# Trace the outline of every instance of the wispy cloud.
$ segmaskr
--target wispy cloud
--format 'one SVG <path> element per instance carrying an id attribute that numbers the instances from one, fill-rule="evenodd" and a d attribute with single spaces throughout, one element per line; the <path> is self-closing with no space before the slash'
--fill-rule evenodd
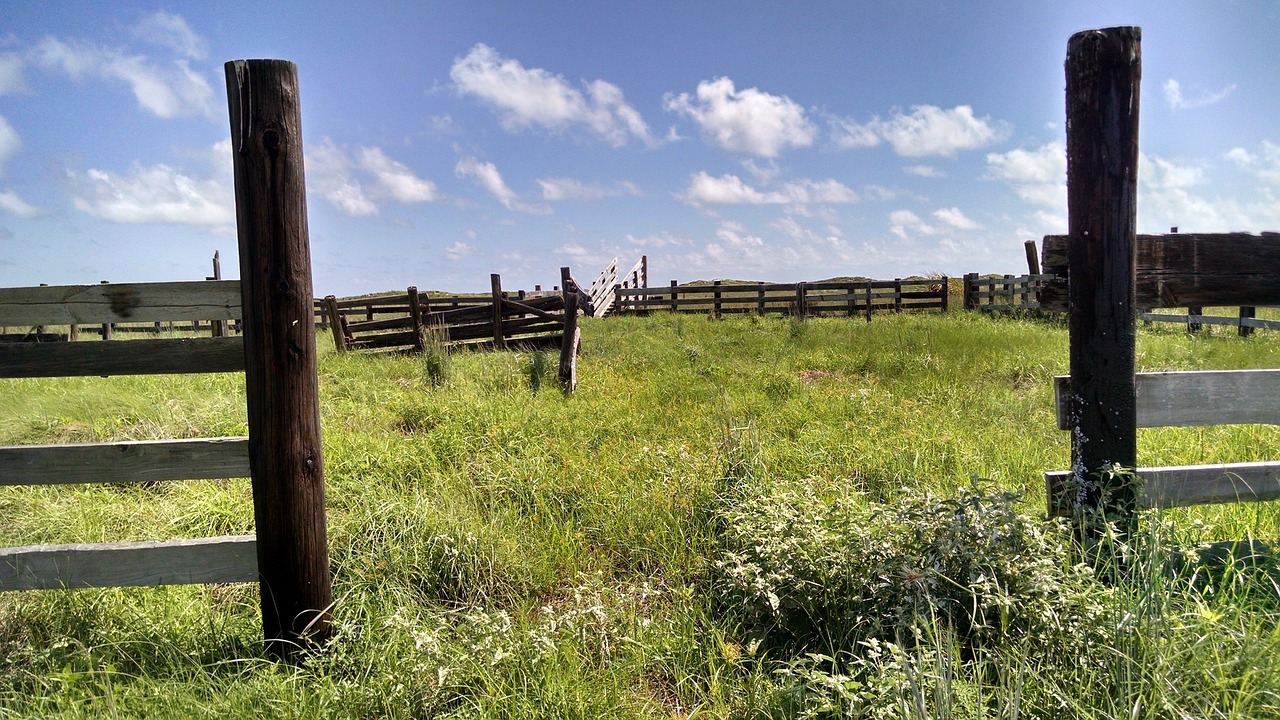
<path id="1" fill-rule="evenodd" d="M 416 175 L 408 166 L 389 157 L 379 147 L 360 147 L 355 153 L 357 160 L 353 162 L 345 149 L 328 137 L 324 137 L 317 146 L 307 150 L 308 181 L 332 206 L 352 218 L 380 214 L 379 201 L 391 201 L 403 204 L 431 202 L 439 199 L 438 191 L 433 183 Z M 360 174 L 370 181 L 369 186 L 362 182 Z"/>
<path id="2" fill-rule="evenodd" d="M 619 88 L 603 80 L 584 82 L 585 92 L 576 88 L 560 76 L 540 68 L 526 68 L 519 61 L 504 57 L 487 45 L 477 44 L 464 56 L 455 60 L 450 75 L 459 93 L 476 97 L 496 108 L 501 115 L 503 124 L 509 130 L 538 126 L 554 131 L 565 131 L 573 127 L 584 127 L 615 147 L 623 146 L 633 138 L 651 146 L 657 142 L 639 113 L 626 102 Z"/>
<path id="3" fill-rule="evenodd" d="M 206 155 L 212 167 L 208 177 L 196 177 L 166 163 L 144 166 L 135 163 L 127 173 L 122 174 L 96 169 L 83 172 L 69 171 L 67 176 L 72 189 L 74 206 L 82 212 L 116 223 L 166 223 L 202 226 L 228 226 L 234 223 L 234 202 L 230 174 L 231 156 L 230 141 L 226 140 L 211 146 Z"/>
<path id="4" fill-rule="evenodd" d="M 359 154 L 361 168 L 374 176 L 377 188 L 390 199 L 403 204 L 429 202 L 438 199 L 437 191 L 433 183 L 417 176 L 407 166 L 388 157 L 379 147 L 361 147 Z"/>
<path id="5" fill-rule="evenodd" d="M 575 200 L 595 200 L 610 197 L 627 196 L 639 196 L 644 195 L 634 183 L 623 181 L 609 185 L 591 184 L 568 178 L 544 178 L 537 180 L 542 192 L 543 199 L 550 201 Z"/>
<path id="6" fill-rule="evenodd" d="M 958 207 L 951 207 L 949 208 L 941 208 L 933 212 L 932 215 L 947 226 L 959 230 L 975 230 L 983 228 L 980 224 L 967 217 Z"/>
<path id="7" fill-rule="evenodd" d="M 525 203 L 520 196 L 508 187 L 496 166 L 489 162 L 480 162 L 476 158 L 468 156 L 461 158 L 455 167 L 455 173 L 458 177 L 469 179 L 487 191 L 508 209 L 534 214 L 544 215 L 553 212 L 549 206 Z"/>
<path id="8" fill-rule="evenodd" d="M 22 142 L 20 137 L 4 116 L 0 115 L 0 176 L 3 176 L 7 163 L 17 152 L 21 148 Z"/>
<path id="9" fill-rule="evenodd" d="M 149 43 L 172 50 L 183 57 L 194 59 L 204 59 L 208 54 L 208 47 L 206 41 L 191 29 L 183 17 L 162 11 L 157 11 L 143 18 L 133 29 L 133 35 Z"/>
<path id="10" fill-rule="evenodd" d="M 10 52 L 0 53 L 0 95 L 23 91 L 27 89 L 24 77 L 24 71 L 25 63 L 23 59 L 18 53 Z"/>
<path id="11" fill-rule="evenodd" d="M 756 88 L 736 90 L 733 81 L 725 76 L 711 81 L 699 82 L 695 98 L 686 93 L 675 96 L 667 94 L 663 103 L 667 109 L 689 117 L 695 121 L 717 146 L 729 151 L 746 153 L 763 157 L 776 157 L 787 147 L 806 147 L 813 143 L 818 130 L 808 119 L 803 108 L 788 97 L 769 94 Z"/>
<path id="12" fill-rule="evenodd" d="M 987 117 L 977 118 L 971 106 L 961 105 L 948 110 L 931 105 L 912 106 L 910 115 L 897 110 L 885 121 L 877 117 L 864 125 L 847 118 L 832 118 L 831 123 L 831 138 L 838 148 L 849 149 L 878 145 L 881 141 L 889 143 L 897 154 L 908 157 L 920 157 L 934 155 L 950 157 L 961 151 L 978 149 L 1007 138 L 1009 131 L 1007 125 Z"/>
<path id="13" fill-rule="evenodd" d="M 29 203 L 23 199 L 15 192 L 11 190 L 6 190 L 0 193 L 0 210 L 23 219 L 30 219 L 43 214 L 43 209 Z"/>
<path id="14" fill-rule="evenodd" d="M 946 173 L 939 170 L 935 167 L 930 165 L 913 165 L 903 167 L 903 172 L 907 174 L 919 177 L 926 178 L 938 179 L 946 177 Z"/>
<path id="15" fill-rule="evenodd" d="M 806 179 L 784 183 L 772 190 L 760 190 L 749 185 L 736 175 L 730 174 L 713 177 L 705 172 L 699 172 L 692 176 L 688 187 L 680 198 L 691 204 L 794 204 L 798 205 L 819 204 L 844 204 L 858 202 L 859 198 L 855 191 L 833 179 L 817 180 Z"/>
<path id="16" fill-rule="evenodd" d="M 1215 104 L 1225 99 L 1233 93 L 1237 87 L 1234 83 L 1218 91 L 1212 92 L 1196 87 L 1191 88 L 1190 94 L 1184 93 L 1179 81 L 1169 78 L 1162 86 L 1167 103 L 1171 109 L 1178 110 L 1199 108 Z"/>

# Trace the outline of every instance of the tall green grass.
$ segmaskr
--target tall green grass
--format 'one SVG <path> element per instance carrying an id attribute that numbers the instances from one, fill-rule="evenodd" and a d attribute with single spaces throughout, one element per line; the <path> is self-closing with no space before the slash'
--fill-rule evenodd
<path id="1" fill-rule="evenodd" d="M 955 314 L 807 320 L 659 315 L 585 322 L 577 393 L 559 393 L 549 356 L 516 352 L 377 357 L 322 351 L 319 365 L 337 636 L 330 650 L 294 668 L 261 658 L 255 587 L 242 585 L 15 593 L 0 596 L 0 717 L 1097 717 L 1268 717 L 1280 712 L 1278 590 L 1266 567 L 1213 575 L 1167 561 L 1169 546 L 1213 539 L 1277 536 L 1274 506 L 1224 506 L 1151 516 L 1143 524 L 1140 570 L 1109 586 L 1071 561 L 1063 528 L 1043 521 L 1042 471 L 1068 466 L 1067 439 L 1054 428 L 1051 378 L 1067 369 L 1066 328 L 1052 322 Z M 27 380 L 0 382 L 0 444 L 243 434 L 243 382 L 233 375 L 208 377 Z M 253 514 L 247 480 L 221 480 L 145 487 L 0 488 L 0 545 L 250 532 Z M 1280 429 L 1249 426 L 1142 431 L 1139 456 L 1146 465 L 1273 459 Z M 1141 331 L 1140 369 L 1280 367 L 1274 338 L 1195 337 L 1161 327 Z"/>

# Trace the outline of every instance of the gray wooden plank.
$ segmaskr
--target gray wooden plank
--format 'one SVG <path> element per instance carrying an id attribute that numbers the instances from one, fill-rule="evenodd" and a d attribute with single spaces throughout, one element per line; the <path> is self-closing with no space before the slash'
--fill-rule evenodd
<path id="1" fill-rule="evenodd" d="M 179 540 L 31 546 L 0 549 L 0 591 L 47 589 L 146 586 L 203 583 L 251 582 L 257 581 L 256 535 Z"/>
<path id="2" fill-rule="evenodd" d="M 183 338 L 93 342 L 35 343 L 0 343 L 0 378 L 14 378 L 198 373 L 244 371 L 243 337 Z"/>
<path id="3" fill-rule="evenodd" d="M 1280 461 L 1139 468 L 1136 472 L 1142 484 L 1137 500 L 1141 508 L 1167 508 L 1204 504 L 1280 500 Z M 1049 511 L 1055 515 L 1068 515 L 1070 511 L 1069 498 L 1065 497 L 1063 490 L 1071 475 L 1069 471 L 1045 472 Z"/>
<path id="4" fill-rule="evenodd" d="M 1137 427 L 1194 426 L 1225 424 L 1280 424 L 1280 369 L 1259 370 L 1187 371 L 1136 374 L 1137 410 Z M 1058 429 L 1069 430 L 1071 426 L 1066 400 L 1069 389 L 1069 376 L 1055 376 L 1055 387 Z"/>
<path id="5" fill-rule="evenodd" d="M 0 486 L 21 485 L 47 485 L 89 483 L 112 483 L 249 477 L 248 439 L 244 437 L 213 438 L 58 445 L 36 445 L 0 447 Z"/>
<path id="6" fill-rule="evenodd" d="M 7 288 L 0 288 L 0 326 L 20 326 L 192 320 L 231 320 L 240 318 L 241 293 L 239 280 L 152 283 L 133 283 Z"/>

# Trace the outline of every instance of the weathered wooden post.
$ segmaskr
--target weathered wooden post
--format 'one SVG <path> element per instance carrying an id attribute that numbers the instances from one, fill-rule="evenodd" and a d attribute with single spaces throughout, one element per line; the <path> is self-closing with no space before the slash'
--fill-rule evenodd
<path id="1" fill-rule="evenodd" d="M 671 310 L 673 313 L 678 311 L 678 293 L 677 289 L 678 285 L 678 281 L 674 279 L 670 281 L 670 296 Z"/>
<path id="2" fill-rule="evenodd" d="M 1239 323 L 1238 332 L 1238 337 L 1248 337 L 1252 335 L 1253 327 L 1243 323 L 1244 320 L 1256 317 L 1256 308 L 1253 306 L 1241 306 L 1239 309 L 1239 320 L 1243 322 Z"/>
<path id="3" fill-rule="evenodd" d="M 1069 39 L 1066 63 L 1067 152 L 1070 373 L 1069 411 L 1072 427 L 1071 503 L 1077 514 L 1120 521 L 1121 531 L 1133 529 L 1136 488 L 1122 475 L 1096 474 L 1108 467 L 1132 472 L 1136 466 L 1135 313 L 1135 266 L 1141 30 L 1135 26 L 1078 32 Z M 1081 529 L 1081 537 L 1097 536 L 1098 526 L 1094 522 Z"/>
<path id="4" fill-rule="evenodd" d="M 1203 317 L 1203 307 L 1199 306 L 1189 306 L 1188 311 L 1187 331 L 1190 335 L 1200 333 L 1204 325 L 1195 318 Z"/>
<path id="5" fill-rule="evenodd" d="M 648 288 L 648 281 L 649 277 L 648 266 L 648 260 L 647 255 L 642 255 L 640 265 L 640 287 Z"/>
<path id="6" fill-rule="evenodd" d="M 976 309 L 976 286 L 978 277 L 977 273 L 968 273 L 963 276 L 963 308 L 967 310 Z"/>
<path id="7" fill-rule="evenodd" d="M 565 310 L 564 330 L 559 361 L 558 379 L 566 393 L 572 393 L 576 388 L 576 358 L 580 340 L 580 331 L 577 321 L 579 298 L 578 289 L 571 279 L 569 267 L 561 267 L 561 273 Z"/>
<path id="8" fill-rule="evenodd" d="M 807 290 L 806 283 L 802 281 L 796 284 L 796 312 L 800 320 L 807 319 Z"/>
<path id="9" fill-rule="evenodd" d="M 113 340 L 113 324 L 109 322 L 107 323 L 103 323 L 101 327 L 102 340 Z M 109 284 L 108 280 L 103 280 L 99 283 L 103 285 Z"/>
<path id="10" fill-rule="evenodd" d="M 949 311 L 949 277 L 944 275 L 940 278 L 939 287 L 941 306 L 941 311 L 945 313 Z"/>
<path id="11" fill-rule="evenodd" d="M 502 293 L 500 275 L 495 273 L 491 275 L 492 313 L 492 328 L 494 339 L 494 348 L 498 350 L 505 350 L 506 346 L 503 327 Z"/>
<path id="12" fill-rule="evenodd" d="M 227 325 L 226 321 L 220 320 L 213 320 L 211 323 L 211 337 L 224 337 L 227 333 Z M 215 281 L 222 280 L 219 251 L 215 251 L 212 262 L 213 268 L 213 273 L 210 279 Z"/>
<path id="13" fill-rule="evenodd" d="M 334 634 L 329 614 L 332 598 L 327 544 L 323 462 L 316 367 L 316 353 L 297 70 L 293 63 L 279 60 L 237 60 L 224 64 L 230 114 L 242 295 L 247 411 L 263 629 L 268 653 L 282 658 L 321 645 Z"/>
<path id="14" fill-rule="evenodd" d="M 757 315 L 763 315 L 766 313 L 766 282 L 760 281 L 757 286 Z"/>
<path id="15" fill-rule="evenodd" d="M 328 321 L 335 343 L 335 349 L 340 353 L 344 353 L 348 350 L 346 339 L 344 319 L 338 306 L 336 298 L 332 295 L 327 295 L 324 300 L 324 307 Z"/>
<path id="16" fill-rule="evenodd" d="M 902 298 L 903 287 L 901 278 L 895 278 L 894 283 L 894 312 L 900 312 L 903 307 L 903 296 Z"/>
<path id="17" fill-rule="evenodd" d="M 865 284 L 865 299 L 866 303 L 865 308 L 865 316 L 868 323 L 872 322 L 873 304 L 873 290 L 871 281 L 867 281 Z"/>
<path id="18" fill-rule="evenodd" d="M 716 279 L 713 283 L 714 287 L 713 296 L 713 315 L 716 319 L 721 317 L 721 292 L 720 288 L 722 281 Z"/>
<path id="19" fill-rule="evenodd" d="M 420 303 L 419 294 L 416 286 L 408 286 L 407 293 L 410 314 L 413 324 L 414 335 L 413 348 L 416 353 L 421 354 L 424 352 L 425 346 L 424 342 L 425 328 L 423 323 L 422 308 Z"/>
<path id="20" fill-rule="evenodd" d="M 1036 244 L 1034 240 L 1026 240 L 1024 244 L 1025 253 L 1028 266 L 1028 274 L 1033 275 L 1040 275 L 1040 265 L 1038 257 L 1038 253 Z"/>

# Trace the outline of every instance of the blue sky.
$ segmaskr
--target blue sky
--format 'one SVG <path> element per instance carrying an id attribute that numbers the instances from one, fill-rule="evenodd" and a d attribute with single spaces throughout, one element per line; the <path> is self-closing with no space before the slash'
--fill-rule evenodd
<path id="1" fill-rule="evenodd" d="M 1257 0 L 1135 2 L 1013 1 L 524 3 L 454 2 L 163 3 L 9 1 L 0 29 L 0 286 L 204 278 L 216 249 L 230 277 L 237 267 L 223 62 L 243 58 L 284 58 L 299 65 L 315 291 L 342 295 L 402 288 L 484 290 L 493 271 L 512 289 L 557 284 L 561 265 L 588 281 L 615 255 L 625 268 L 647 253 L 652 284 L 718 278 L 788 281 L 855 275 L 887 278 L 928 273 L 1023 272 L 1023 241 L 1065 231 L 1064 62 L 1068 36 L 1081 29 L 1134 24 L 1143 28 L 1139 231 L 1280 231 L 1280 2 Z"/>

